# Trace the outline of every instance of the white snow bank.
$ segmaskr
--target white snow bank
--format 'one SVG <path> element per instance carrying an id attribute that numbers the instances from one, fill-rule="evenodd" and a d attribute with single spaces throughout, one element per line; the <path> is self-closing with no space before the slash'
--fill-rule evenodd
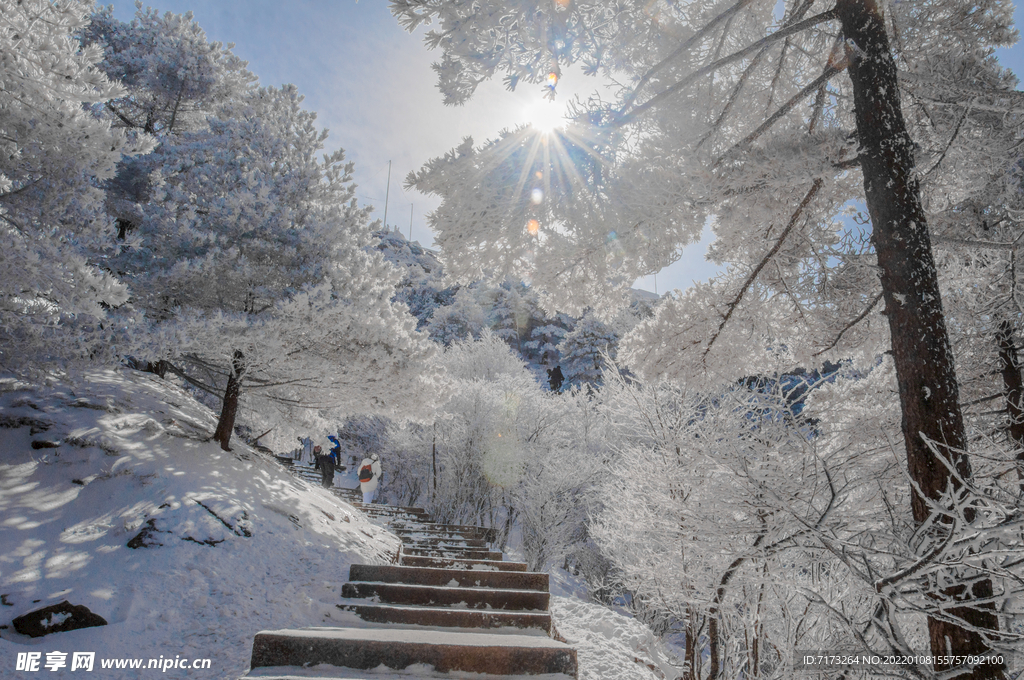
<path id="1" fill-rule="evenodd" d="M 552 595 L 550 609 L 558 632 L 569 644 L 577 649 L 579 680 L 672 680 L 683 675 L 683 669 L 673 666 L 674 656 L 667 652 L 661 641 L 642 623 L 601 605 Z"/>
<path id="2" fill-rule="evenodd" d="M 0 592 L 4 606 L 0 606 L 0 676 L 14 673 L 18 652 L 42 652 L 40 671 L 48 677 L 80 677 L 80 671 L 70 671 L 72 652 L 96 652 L 93 678 L 137 678 L 141 671 L 100 669 L 101 659 L 175 657 L 212 660 L 208 670 L 173 670 L 177 677 L 231 678 L 247 672 L 253 635 L 260 629 L 331 625 L 351 562 L 382 563 L 397 551 L 399 539 L 367 521 L 363 515 L 327 492 L 293 477 L 271 457 L 254 451 L 234 437 L 230 454 L 205 440 L 215 427 L 215 416 L 172 383 L 144 373 L 110 371 L 91 375 L 79 385 L 41 388 L 0 378 Z M 86 606 L 110 624 L 33 639 L 15 633 L 12 618 L 63 600 Z M 66 668 L 46 669 L 47 652 L 67 652 Z M 126 544 L 145 530 L 147 547 L 129 548 Z M 32 448 L 33 440 L 57 447 Z"/>

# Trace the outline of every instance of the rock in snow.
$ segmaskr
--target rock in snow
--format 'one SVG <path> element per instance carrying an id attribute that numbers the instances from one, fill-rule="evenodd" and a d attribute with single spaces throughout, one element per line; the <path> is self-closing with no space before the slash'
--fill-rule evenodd
<path id="1" fill-rule="evenodd" d="M 74 605 L 66 600 L 62 602 L 33 611 L 13 619 L 13 626 L 18 633 L 35 638 L 50 634 L 98 626 L 106 626 L 107 622 L 104 618 L 94 613 L 82 605 Z"/>

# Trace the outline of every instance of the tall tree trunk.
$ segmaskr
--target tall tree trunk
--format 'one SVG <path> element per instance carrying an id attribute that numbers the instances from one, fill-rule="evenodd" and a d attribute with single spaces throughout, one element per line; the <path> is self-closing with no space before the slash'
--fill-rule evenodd
<path id="1" fill-rule="evenodd" d="M 948 487 L 959 488 L 959 482 L 928 448 L 923 438 L 931 440 L 963 480 L 971 476 L 971 465 L 964 452 L 967 444 L 951 349 L 944 321 L 937 276 L 914 166 L 912 143 L 902 115 L 895 63 L 890 52 L 882 11 L 877 0 L 838 0 L 836 7 L 848 45 L 847 51 L 860 146 L 859 157 L 864 180 L 866 202 L 873 225 L 872 238 L 877 254 L 898 384 L 909 475 L 927 499 L 938 500 Z M 932 653 L 962 655 L 984 653 L 989 648 L 981 636 L 951 622 L 928 619 Z M 996 614 L 970 602 L 992 594 L 991 581 L 978 581 L 973 588 L 944 591 L 941 597 L 965 602 L 965 606 L 946 609 L 946 613 L 979 628 L 999 632 Z M 911 501 L 914 520 L 920 524 L 930 515 L 926 501 L 915 490 Z M 995 666 L 983 666 L 963 678 L 1003 678 L 1003 670 Z"/>
<path id="2" fill-rule="evenodd" d="M 241 381 L 246 369 L 245 358 L 243 352 L 235 349 L 233 356 L 232 371 L 229 375 L 223 399 L 222 409 L 218 423 L 213 439 L 220 443 L 223 451 L 230 451 L 229 442 L 233 431 L 237 410 Z"/>
<path id="3" fill-rule="evenodd" d="M 1007 320 L 1001 319 L 997 332 L 997 339 L 1001 372 L 1004 388 L 1004 395 L 1009 423 L 1008 436 L 1012 444 L 1018 451 L 1017 456 L 1018 466 L 1017 470 L 1021 494 L 1024 495 L 1024 381 L 1021 374 L 1021 368 L 1013 336 L 1013 325 Z"/>

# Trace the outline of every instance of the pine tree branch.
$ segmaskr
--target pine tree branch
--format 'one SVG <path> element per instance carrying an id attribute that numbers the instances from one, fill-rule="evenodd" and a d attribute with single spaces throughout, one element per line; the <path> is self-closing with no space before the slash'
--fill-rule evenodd
<path id="1" fill-rule="evenodd" d="M 761 271 L 780 249 L 783 243 L 796 224 L 801 214 L 817 193 L 823 184 L 823 180 L 819 178 L 814 180 L 814 183 L 797 208 L 776 243 L 756 267 L 744 283 L 736 297 L 728 305 L 728 311 L 724 316 L 720 325 L 709 341 L 702 355 L 702 360 L 707 357 L 713 345 L 720 335 L 745 294 Z"/>
<path id="2" fill-rule="evenodd" d="M 732 54 L 695 71 L 628 112 L 622 113 L 614 123 L 617 127 L 625 126 L 650 109 L 689 86 L 701 78 L 712 73 L 761 49 L 766 46 L 812 27 L 839 18 L 836 10 L 832 9 L 783 29 L 763 38 Z M 631 104 L 627 100 L 626 107 Z"/>
<path id="3" fill-rule="evenodd" d="M 945 158 L 949 150 L 958 136 L 964 123 L 967 119 L 972 109 L 973 99 L 965 107 L 963 114 L 959 119 L 945 147 L 939 157 L 929 170 L 924 173 L 924 176 L 928 176 L 937 169 Z"/>
<path id="4" fill-rule="evenodd" d="M 112 103 L 108 101 L 105 106 L 109 110 L 115 114 L 124 124 L 130 128 L 138 128 L 139 126 L 129 119 L 118 110 L 114 107 Z"/>
<path id="5" fill-rule="evenodd" d="M 198 389 L 219 398 L 222 396 L 222 390 L 207 385 L 188 375 L 182 370 L 170 362 L 167 362 L 168 370 Z"/>
<path id="6" fill-rule="evenodd" d="M 845 333 L 867 317 L 877 304 L 882 298 L 883 294 L 879 293 L 863 311 L 840 331 L 830 346 L 820 351 L 813 354 L 812 356 L 818 356 L 835 348 L 838 344 Z"/>
<path id="7" fill-rule="evenodd" d="M 983 249 L 995 250 L 1016 251 L 1024 247 L 1024 242 L 1021 243 L 1019 239 L 1009 243 L 986 241 L 970 239 L 963 239 L 934 235 L 932 238 L 932 243 L 938 246 L 948 245 L 955 246 L 964 246 Z"/>
<path id="8" fill-rule="evenodd" d="M 849 159 L 832 164 L 832 168 L 833 167 L 837 169 L 844 170 L 853 168 L 861 166 L 861 160 L 860 155 L 851 159 Z"/>
<path id="9" fill-rule="evenodd" d="M 43 178 L 40 177 L 25 184 L 17 189 L 14 189 L 4 193 L 0 193 L 0 200 L 8 199 L 7 198 L 21 193 L 31 188 L 42 181 Z"/>
<path id="10" fill-rule="evenodd" d="M 715 122 L 695 146 L 698 150 L 723 125 L 726 118 L 739 96 L 747 81 L 754 72 L 761 61 L 769 52 L 770 45 L 766 45 L 753 58 L 739 78 L 731 93 L 729 98 Z M 803 5 L 799 7 L 785 24 L 787 27 L 802 18 L 810 8 L 815 0 L 806 0 Z"/>
<path id="11" fill-rule="evenodd" d="M 747 147 L 768 130 L 779 120 L 793 109 L 801 101 L 812 93 L 825 85 L 830 78 L 840 72 L 838 68 L 829 63 L 821 75 L 811 83 L 806 86 L 778 109 L 755 130 L 715 161 L 712 167 L 716 167 L 732 154 Z"/>
<path id="12" fill-rule="evenodd" d="M 724 21 L 730 19 L 753 2 L 753 0 L 739 0 L 736 4 L 718 15 L 697 31 L 667 57 L 647 71 L 628 96 L 624 98 L 622 110 L 631 107 L 639 94 L 655 75 L 700 41 L 709 35 L 711 31 Z"/>

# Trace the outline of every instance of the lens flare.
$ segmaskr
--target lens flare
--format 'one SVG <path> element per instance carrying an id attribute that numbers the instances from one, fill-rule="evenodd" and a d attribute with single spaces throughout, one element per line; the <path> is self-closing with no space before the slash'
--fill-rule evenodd
<path id="1" fill-rule="evenodd" d="M 558 75 L 553 71 L 548 73 L 547 79 L 547 83 L 549 88 L 553 89 L 556 87 L 558 80 Z"/>
<path id="2" fill-rule="evenodd" d="M 529 235 L 533 236 L 537 236 L 539 232 L 539 224 L 538 220 L 534 219 L 530 219 L 527 224 L 527 230 Z"/>
<path id="3" fill-rule="evenodd" d="M 531 192 L 531 200 L 533 204 L 540 204 L 543 200 L 543 190 L 539 188 L 534 188 Z"/>

